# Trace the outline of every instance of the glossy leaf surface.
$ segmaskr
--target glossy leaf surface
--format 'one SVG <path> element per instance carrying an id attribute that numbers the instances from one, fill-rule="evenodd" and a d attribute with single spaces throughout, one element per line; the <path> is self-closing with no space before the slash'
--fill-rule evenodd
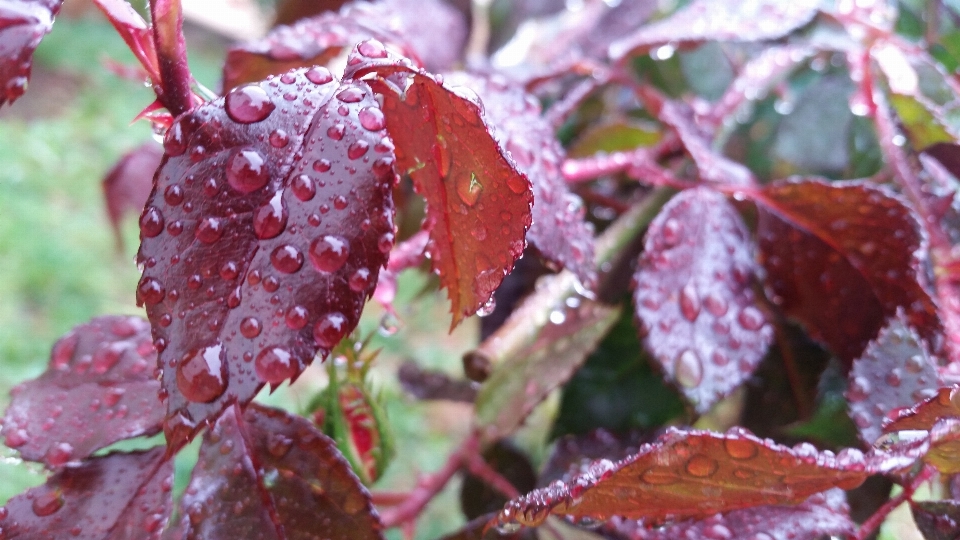
<path id="1" fill-rule="evenodd" d="M 434 269 L 451 299 L 454 326 L 485 304 L 524 251 L 525 233 L 531 224 L 531 208 L 533 200 L 530 181 L 519 171 L 492 137 L 476 94 L 462 97 L 430 75 L 412 69 L 388 58 L 373 61 L 375 68 L 356 67 L 358 75 L 375 71 L 381 77 L 409 77 L 408 84 L 403 90 L 382 78 L 367 81 L 384 99 L 383 106 L 387 129 L 396 145 L 397 171 L 410 175 L 418 192 L 427 201 L 427 217 L 424 226 L 431 233 L 427 249 Z"/>
<path id="2" fill-rule="evenodd" d="M 910 407 L 898 411 L 892 421 L 884 422 L 883 433 L 889 433 L 908 430 L 930 430 L 940 418 L 960 417 L 960 390 L 956 387 L 945 387 L 937 390 L 936 394 Z"/>
<path id="3" fill-rule="evenodd" d="M 768 275 L 769 296 L 780 305 L 785 313 L 800 320 L 812 337 L 826 343 L 844 361 L 849 362 L 860 355 L 869 340 L 875 336 L 886 318 L 894 316 L 899 308 L 903 308 L 908 321 L 935 351 L 940 345 L 941 326 L 933 303 L 926 289 L 926 276 L 922 273 L 918 254 L 927 244 L 915 216 L 900 199 L 882 188 L 862 182 L 830 183 L 817 180 L 790 180 L 770 184 L 753 196 L 759 212 L 758 231 L 761 258 Z"/>
<path id="4" fill-rule="evenodd" d="M 67 468 L 54 475 L 44 484 L 12 498 L 0 513 L 0 538 L 50 540 L 77 538 L 81 540 L 158 539 L 170 515 L 172 505 L 171 490 L 173 483 L 172 461 L 164 460 L 164 448 L 156 448 L 150 451 L 129 453 L 112 453 L 91 459 L 79 466 Z"/>
<path id="5" fill-rule="evenodd" d="M 960 501 L 952 499 L 937 501 L 924 501 L 911 503 L 911 509 L 914 521 L 926 540 L 954 540 L 960 536 Z"/>
<path id="6" fill-rule="evenodd" d="M 883 422 L 891 411 L 910 406 L 931 396 L 939 385 L 939 377 L 935 361 L 930 356 L 923 341 L 904 320 L 901 312 L 895 317 L 890 319 L 875 339 L 868 344 L 862 356 L 855 360 L 849 375 L 849 385 L 846 395 L 851 416 L 858 428 L 861 440 L 871 446 L 880 435 Z"/>
<path id="7" fill-rule="evenodd" d="M 160 385 L 154 376 L 157 361 L 148 323 L 139 317 L 103 316 L 76 327 L 53 346 L 47 371 L 36 379 L 22 383 L 12 390 L 12 400 L 3 419 L 3 434 L 6 445 L 17 450 L 25 460 L 42 462 L 53 469 L 70 462 L 84 459 L 96 451 L 124 439 L 158 433 L 163 420 L 158 395 Z"/>
<path id="8" fill-rule="evenodd" d="M 62 0 L 1 0 L 0 5 L 0 106 L 13 102 L 25 92 L 31 71 L 33 53 L 44 36 L 51 30 L 54 19 L 62 4 Z"/>
<path id="9" fill-rule="evenodd" d="M 152 190 L 154 174 L 159 167 L 163 154 L 163 148 L 151 140 L 125 154 L 108 172 L 103 181 L 103 188 L 107 211 L 109 218 L 119 245 L 121 245 L 121 222 L 126 214 L 132 213 L 138 216 L 142 213 L 145 204 Z"/>
<path id="10" fill-rule="evenodd" d="M 146 305 L 161 356 L 168 415 L 165 427 L 169 441 L 179 443 L 192 436 L 197 426 L 235 400 L 246 404 L 266 382 L 275 385 L 297 376 L 318 352 L 324 356 L 357 325 L 362 306 L 372 292 L 393 243 L 392 145 L 383 130 L 383 116 L 369 88 L 361 82 L 338 86 L 324 67 L 288 73 L 263 83 L 239 87 L 220 100 L 206 104 L 180 117 L 167 133 L 165 157 L 155 189 L 142 216 L 140 261 L 145 269 L 138 288 L 138 300 Z"/>
<path id="11" fill-rule="evenodd" d="M 610 45 L 610 56 L 615 59 L 639 54 L 668 43 L 674 46 L 696 44 L 705 41 L 723 41 L 746 42 L 778 39 L 811 21 L 816 13 L 819 2 L 812 0 L 781 2 L 777 0 L 761 0 L 749 2 L 734 0 L 696 0 L 667 18 L 639 28 L 632 34 Z"/>
<path id="12" fill-rule="evenodd" d="M 798 505 L 760 506 L 709 517 L 698 521 L 688 521 L 651 529 L 644 527 L 642 523 L 626 522 L 615 526 L 616 530 L 630 540 L 669 540 L 683 538 L 693 538 L 735 540 L 792 540 L 800 538 L 821 538 L 825 536 L 845 537 L 854 533 L 855 526 L 850 517 L 845 493 L 837 488 L 821 493 L 814 494 Z"/>
<path id="13" fill-rule="evenodd" d="M 642 519 L 651 525 L 679 519 L 703 519 L 719 513 L 762 505 L 793 504 L 802 502 L 813 494 L 835 487 L 850 489 L 861 484 L 873 467 L 871 460 L 855 449 L 836 455 L 818 452 L 812 445 L 802 444 L 792 449 L 735 429 L 725 434 L 702 431 L 683 431 L 671 428 L 654 443 L 642 446 L 637 454 L 615 463 L 608 460 L 596 461 L 585 472 L 565 482 L 557 482 L 509 502 L 497 518 L 501 524 L 540 525 L 550 514 L 603 520 L 617 515 L 627 519 Z"/>
<path id="14" fill-rule="evenodd" d="M 236 405 L 226 410 L 211 430 L 205 435 L 198 462 L 182 502 L 184 539 L 227 539 L 250 538 L 253 531 L 257 538 L 284 540 L 291 539 L 328 538 L 332 540 L 381 539 L 380 524 L 366 491 L 337 450 L 333 441 L 322 434 L 305 420 L 279 410 L 252 405 L 243 414 Z"/>
<path id="15" fill-rule="evenodd" d="M 566 154 L 554 135 L 553 129 L 541 115 L 541 108 L 535 97 L 527 93 L 518 85 L 510 85 L 506 80 L 495 78 L 483 78 L 462 73 L 444 76 L 447 87 L 462 86 L 477 93 L 483 103 L 485 116 L 492 129 L 491 133 L 514 162 L 518 170 L 527 176 L 533 187 L 533 221 L 526 238 L 546 259 L 573 272 L 587 288 L 592 288 L 596 280 L 592 230 L 585 222 L 584 204 L 579 197 L 571 193 L 562 177 L 561 168 Z"/>
<path id="16" fill-rule="evenodd" d="M 717 192 L 702 187 L 682 192 L 673 198 L 650 225 L 634 279 L 634 297 L 637 315 L 645 334 L 645 343 L 668 378 L 674 382 L 700 413 L 704 412 L 746 379 L 761 360 L 773 338 L 773 330 L 758 306 L 751 287 L 757 270 L 746 227 L 736 210 Z"/>

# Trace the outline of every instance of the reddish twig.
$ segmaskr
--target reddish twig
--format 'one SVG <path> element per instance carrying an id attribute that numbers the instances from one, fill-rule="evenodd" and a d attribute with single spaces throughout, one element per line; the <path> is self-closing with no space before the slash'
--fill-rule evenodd
<path id="1" fill-rule="evenodd" d="M 191 87 L 193 79 L 188 66 L 185 40 L 183 34 L 183 15 L 180 0 L 149 0 L 153 31 L 159 70 L 160 80 L 154 82 L 154 88 L 159 100 L 170 113 L 175 117 L 191 109 L 194 103 Z"/>
<path id="2" fill-rule="evenodd" d="M 521 495 L 517 489 L 505 478 L 488 464 L 479 454 L 472 454 L 467 459 L 465 464 L 469 472 L 483 481 L 488 485 L 509 499 L 514 499 Z"/>
<path id="3" fill-rule="evenodd" d="M 853 539 L 856 540 L 864 540 L 872 535 L 880 526 L 889 514 L 897 507 L 904 502 L 910 499 L 921 484 L 929 479 L 933 473 L 933 469 L 929 467 L 925 467 L 908 485 L 904 486 L 904 490 L 897 496 L 890 499 L 885 503 L 861 525 Z"/>
<path id="4" fill-rule="evenodd" d="M 371 501 L 378 506 L 396 506 L 404 502 L 409 498 L 410 494 L 406 492 L 390 492 L 378 491 L 371 493 Z"/>
<path id="5" fill-rule="evenodd" d="M 547 123 L 554 129 L 559 129 L 563 124 L 594 90 L 606 84 L 609 80 L 609 75 L 604 72 L 600 72 L 587 79 L 581 81 L 575 86 L 564 96 L 550 107 L 546 112 L 544 116 Z"/>

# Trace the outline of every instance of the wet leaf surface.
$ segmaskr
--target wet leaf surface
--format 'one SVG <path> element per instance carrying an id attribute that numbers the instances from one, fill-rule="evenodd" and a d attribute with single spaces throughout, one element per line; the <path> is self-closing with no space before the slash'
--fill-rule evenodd
<path id="1" fill-rule="evenodd" d="M 706 188 L 696 188 L 677 194 L 663 209 L 647 230 L 645 245 L 634 279 L 634 298 L 637 316 L 642 326 L 646 345 L 668 378 L 672 380 L 699 412 L 703 413 L 749 377 L 764 355 L 773 337 L 773 331 L 757 304 L 751 287 L 757 270 L 749 240 L 749 234 L 740 216 L 723 195 Z"/>
<path id="2" fill-rule="evenodd" d="M 778 39 L 811 21 L 817 12 L 818 2 L 814 0 L 804 0 L 793 2 L 780 2 L 776 0 L 760 0 L 746 3 L 736 0 L 697 0 L 664 19 L 639 28 L 631 35 L 615 42 L 610 47 L 610 56 L 615 59 L 641 54 L 652 49 L 669 43 L 673 46 L 693 45 L 705 41 L 723 41 L 746 42 Z"/>
<path id="3" fill-rule="evenodd" d="M 792 540 L 798 538 L 820 538 L 826 536 L 845 537 L 854 533 L 855 524 L 851 521 L 845 493 L 837 488 L 821 493 L 814 494 L 798 505 L 786 506 L 761 506 L 713 516 L 697 521 L 687 521 L 649 530 L 639 522 L 624 522 L 611 525 L 619 534 L 630 540 L 663 540 L 683 538 L 693 538 L 735 540 Z"/>
<path id="4" fill-rule="evenodd" d="M 76 537 L 81 540 L 136 539 L 158 539 L 170 515 L 172 505 L 171 490 L 173 483 L 172 461 L 164 460 L 164 448 L 156 448 L 150 451 L 129 453 L 113 453 L 93 458 L 79 466 L 67 468 L 54 475 L 44 484 L 12 498 L 0 511 L 0 538 L 11 539 L 57 540 Z"/>
<path id="5" fill-rule="evenodd" d="M 368 494 L 336 448 L 334 443 L 303 419 L 278 410 L 252 404 L 243 415 L 236 405 L 228 408 L 205 437 L 198 462 L 182 502 L 184 539 L 226 539 L 249 538 L 254 531 L 258 538 L 283 540 L 320 537 L 335 540 L 381 539 L 379 520 L 370 502 Z"/>
<path id="6" fill-rule="evenodd" d="M 153 141 L 149 141 L 127 153 L 110 169 L 103 181 L 103 188 L 107 212 L 119 246 L 122 246 L 121 227 L 122 218 L 129 213 L 140 215 L 152 190 L 154 174 L 159 167 L 163 154 L 163 148 Z"/>
<path id="7" fill-rule="evenodd" d="M 154 376 L 157 361 L 148 323 L 139 317 L 102 316 L 74 328 L 53 346 L 47 371 L 36 379 L 25 382 L 11 390 L 12 400 L 4 416 L 2 434 L 8 447 L 16 449 L 25 460 L 42 462 L 53 469 L 83 459 L 100 449 L 122 440 L 159 432 L 163 419 L 158 396 L 160 385 Z"/>
<path id="8" fill-rule="evenodd" d="M 548 260 L 575 273 L 586 287 L 592 288 L 597 280 L 594 265 L 593 230 L 586 224 L 583 200 L 569 191 L 561 172 L 565 152 L 554 135 L 554 131 L 542 116 L 540 106 L 535 97 L 527 93 L 518 85 L 512 85 L 501 78 L 482 78 L 461 73 L 444 76 L 447 87 L 461 86 L 476 92 L 483 103 L 485 118 L 492 127 L 491 133 L 506 153 L 511 156 L 518 170 L 530 180 L 533 190 L 533 221 L 526 239 Z"/>
<path id="9" fill-rule="evenodd" d="M 911 509 L 914 521 L 926 540 L 954 540 L 960 536 L 960 501 L 952 499 L 937 501 L 924 501 L 911 503 Z"/>
<path id="10" fill-rule="evenodd" d="M 366 81 L 382 96 L 386 128 L 396 145 L 397 170 L 412 177 L 417 192 L 427 201 L 427 216 L 424 226 L 431 233 L 427 251 L 443 288 L 447 288 L 452 304 L 453 326 L 482 307 L 490 298 L 523 251 L 525 231 L 531 226 L 531 207 L 533 200 L 530 181 L 519 171 L 492 137 L 475 93 L 449 88 L 430 75 L 413 70 L 390 57 L 356 65 L 355 77 L 375 72 L 380 77 Z M 403 91 L 383 77 L 407 79 Z"/>
<path id="11" fill-rule="evenodd" d="M 956 387 L 945 387 L 937 390 L 936 394 L 910 407 L 902 409 L 893 415 L 893 420 L 884 422 L 883 433 L 889 433 L 907 430 L 930 430 L 939 419 L 951 417 L 960 417 L 960 390 Z"/>
<path id="12" fill-rule="evenodd" d="M 575 518 L 607 519 L 616 515 L 628 519 L 642 519 L 651 526 L 668 520 L 703 519 L 718 513 L 765 505 L 798 504 L 814 494 L 835 487 L 849 489 L 860 485 L 874 466 L 873 459 L 854 449 L 849 449 L 836 456 L 806 444 L 791 448 L 758 438 L 742 430 L 735 429 L 723 434 L 695 430 L 684 431 L 671 428 L 653 444 L 644 445 L 637 454 L 615 463 L 608 460 L 600 460 L 592 464 L 586 472 L 566 482 L 557 482 L 509 502 L 497 517 L 501 524 L 539 525 L 551 514 Z"/>
<path id="13" fill-rule="evenodd" d="M 868 344 L 862 356 L 855 360 L 849 375 L 849 385 L 846 395 L 851 416 L 858 428 L 861 440 L 871 446 L 880 435 L 883 422 L 891 411 L 910 406 L 931 396 L 939 386 L 939 376 L 935 361 L 929 354 L 923 341 L 903 318 L 901 311 L 897 316 L 889 320 L 877 337 Z"/>
<path id="14" fill-rule="evenodd" d="M 822 180 L 800 180 L 779 181 L 752 195 L 758 207 L 758 233 L 761 258 L 768 275 L 768 294 L 787 314 L 801 321 L 813 337 L 827 344 L 846 363 L 861 354 L 868 341 L 876 335 L 886 318 L 895 316 L 898 308 L 904 308 L 908 322 L 935 351 L 940 347 L 942 329 L 934 305 L 928 293 L 918 254 L 925 248 L 926 242 L 916 218 L 900 199 L 885 189 L 863 182 L 826 183 Z"/>
<path id="15" fill-rule="evenodd" d="M 369 88 L 361 82 L 338 86 L 325 68 L 315 67 L 239 88 L 180 117 L 167 133 L 164 158 L 156 187 L 141 218 L 140 261 L 144 266 L 137 299 L 146 306 L 161 357 L 167 404 L 167 440 L 179 445 L 230 402 L 247 403 L 266 382 L 275 385 L 297 376 L 319 351 L 322 358 L 356 326 L 364 302 L 372 293 L 394 239 L 392 188 L 394 181 L 392 146 L 383 129 L 383 116 Z"/>
<path id="16" fill-rule="evenodd" d="M 51 30 L 54 19 L 62 4 L 62 0 L 0 0 L 0 106 L 13 102 L 23 94 L 26 90 L 32 66 L 32 58 L 34 51 L 44 36 Z"/>

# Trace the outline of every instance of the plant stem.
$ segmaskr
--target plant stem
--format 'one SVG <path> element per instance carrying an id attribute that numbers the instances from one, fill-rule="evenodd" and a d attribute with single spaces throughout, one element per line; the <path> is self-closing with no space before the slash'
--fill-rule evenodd
<path id="1" fill-rule="evenodd" d="M 160 102 L 175 117 L 191 109 L 194 105 L 191 87 L 193 79 L 188 66 L 185 40 L 183 33 L 183 15 L 180 0 L 150 0 L 149 4 L 160 75 L 160 81 L 154 83 L 154 89 Z"/>
<path id="2" fill-rule="evenodd" d="M 921 484 L 929 479 L 932 474 L 933 469 L 929 467 L 925 467 L 909 484 L 905 485 L 902 492 L 897 496 L 890 499 L 885 503 L 861 525 L 854 537 L 855 540 L 864 540 L 872 535 L 874 531 L 878 529 L 889 514 L 897 507 L 904 502 L 910 499 Z"/>

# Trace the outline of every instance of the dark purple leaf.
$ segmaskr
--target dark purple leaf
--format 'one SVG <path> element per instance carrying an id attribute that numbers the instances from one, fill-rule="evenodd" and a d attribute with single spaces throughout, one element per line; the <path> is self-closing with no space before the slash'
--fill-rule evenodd
<path id="1" fill-rule="evenodd" d="M 827 182 L 819 180 L 795 179 L 771 184 L 759 191 L 747 194 L 757 203 L 759 244 L 763 263 L 767 271 L 769 295 L 790 316 L 803 322 L 811 336 L 825 343 L 847 364 L 860 355 L 869 340 L 873 339 L 886 319 L 895 316 L 898 308 L 904 308 L 908 322 L 935 351 L 939 349 L 942 329 L 935 307 L 927 290 L 927 279 L 921 268 L 919 254 L 925 252 L 926 240 L 915 215 L 896 195 L 878 186 L 863 182 Z"/>
<path id="2" fill-rule="evenodd" d="M 7 446 L 17 449 L 24 459 L 41 462 L 53 468 L 86 458 L 97 450 L 121 440 L 158 433 L 164 419 L 158 396 L 160 385 L 154 376 L 157 361 L 148 323 L 139 317 L 103 316 L 77 327 L 56 342 L 52 350 L 48 370 L 38 378 L 21 384 L 11 390 L 12 400 L 4 416 L 2 433 Z"/>
<path id="3" fill-rule="evenodd" d="M 773 337 L 773 332 L 764 313 L 758 307 L 751 287 L 757 270 L 747 229 L 737 212 L 724 196 L 707 188 L 702 187 L 682 192 L 673 198 L 650 225 L 634 279 L 635 285 L 634 299 L 638 317 L 645 334 L 645 342 L 668 378 L 678 386 L 699 412 L 703 413 L 749 377 L 764 355 Z"/>
<path id="4" fill-rule="evenodd" d="M 32 67 L 32 54 L 44 36 L 51 30 L 54 19 L 62 4 L 62 0 L 0 0 L 0 107 L 6 103 L 12 103 L 25 92 Z"/>
<path id="5" fill-rule="evenodd" d="M 872 446 L 881 434 L 882 423 L 891 411 L 910 406 L 931 396 L 940 385 L 938 370 L 934 359 L 927 352 L 925 343 L 908 324 L 902 312 L 898 311 L 897 316 L 890 319 L 875 339 L 868 344 L 861 357 L 854 361 L 849 376 L 849 385 L 846 395 L 851 416 L 858 428 L 862 442 Z"/>
<path id="6" fill-rule="evenodd" d="M 336 448 L 335 443 L 303 419 L 279 410 L 251 405 L 243 415 L 237 405 L 228 408 L 205 436 L 199 459 L 182 502 L 184 539 L 219 539 L 262 538 L 277 539 L 323 538 L 351 540 L 381 539 L 380 523 L 368 494 Z"/>
<path id="7" fill-rule="evenodd" d="M 93 458 L 79 466 L 64 469 L 53 476 L 44 484 L 12 498 L 5 507 L 0 508 L 0 538 L 30 540 L 56 540 L 74 538 L 81 540 L 158 539 L 170 515 L 172 505 L 171 490 L 173 483 L 172 460 L 164 459 L 164 448 L 156 448 L 150 451 L 129 453 L 113 453 Z"/>
<path id="8" fill-rule="evenodd" d="M 541 109 L 537 100 L 518 85 L 511 85 L 502 79 L 474 76 L 462 73 L 445 76 L 445 84 L 452 89 L 461 86 L 476 92 L 483 104 L 485 117 L 491 125 L 492 135 L 513 159 L 518 170 L 527 176 L 532 184 L 534 197 L 533 222 L 526 238 L 545 258 L 573 272 L 587 288 L 592 288 L 596 280 L 592 229 L 584 220 L 584 206 L 579 197 L 571 193 L 562 177 L 561 168 L 566 154 L 554 135 L 553 130 L 541 115 Z"/>
<path id="9" fill-rule="evenodd" d="M 960 537 L 960 501 L 951 499 L 949 500 L 933 501 L 911 502 L 911 508 L 914 520 L 926 540 L 955 540 Z"/>
<path id="10" fill-rule="evenodd" d="M 267 381 L 274 386 L 297 376 L 319 351 L 322 358 L 356 326 L 364 302 L 373 291 L 394 239 L 392 191 L 394 180 L 392 146 L 383 129 L 383 116 L 369 88 L 363 83 L 336 84 L 325 67 L 294 71 L 261 83 L 237 87 L 225 97 L 180 116 L 165 136 L 166 155 L 154 191 L 142 216 L 140 262 L 145 266 L 137 297 L 147 307 L 161 359 L 167 403 L 167 440 L 179 445 L 233 400 L 245 405 Z"/>
<path id="11" fill-rule="evenodd" d="M 118 246 L 122 246 L 121 221 L 128 212 L 133 212 L 137 215 L 141 214 L 152 189 L 154 174 L 159 167 L 163 154 L 163 148 L 151 140 L 125 154 L 109 171 L 103 181 L 103 189 L 108 215 L 116 237 Z"/>
<path id="12" fill-rule="evenodd" d="M 696 0 L 665 19 L 639 28 L 631 35 L 615 42 L 610 47 L 609 56 L 618 60 L 637 55 L 663 45 L 682 46 L 708 41 L 752 42 L 779 39 L 811 21 L 816 14 L 819 2 L 815 0 L 802 0 L 786 2 L 778 0 L 762 0 L 747 2 L 736 0 Z"/>
<path id="13" fill-rule="evenodd" d="M 836 456 L 804 443 L 792 449 L 754 436 L 739 428 L 723 434 L 695 430 L 684 431 L 671 428 L 654 443 L 642 446 L 637 454 L 615 463 L 608 460 L 597 461 L 582 474 L 568 481 L 559 481 L 509 502 L 497 518 L 501 525 L 538 526 L 551 514 L 577 519 L 605 520 L 617 515 L 626 519 L 642 519 L 652 526 L 668 520 L 703 519 L 719 513 L 765 505 L 798 504 L 814 494 L 835 487 L 850 489 L 861 484 L 871 471 L 886 464 L 872 456 L 865 457 L 859 450 L 849 449 Z"/>
<path id="14" fill-rule="evenodd" d="M 657 117 L 662 121 L 674 129 L 680 138 L 681 142 L 686 149 L 697 166 L 700 178 L 706 182 L 724 185 L 732 185 L 749 186 L 755 182 L 753 175 L 745 166 L 722 155 L 712 149 L 712 136 L 707 127 L 698 124 L 690 107 L 678 102 L 666 101 Z"/>
<path id="15" fill-rule="evenodd" d="M 684 538 L 696 538 L 726 540 L 793 540 L 801 538 L 819 538 L 832 535 L 842 537 L 853 534 L 855 527 L 849 516 L 849 509 L 844 491 L 837 489 L 832 489 L 825 492 L 814 494 L 798 505 L 786 506 L 760 506 L 716 515 L 697 521 L 687 521 L 656 528 L 646 528 L 641 522 L 627 521 L 612 524 L 612 528 L 629 540 L 670 540 Z"/>

